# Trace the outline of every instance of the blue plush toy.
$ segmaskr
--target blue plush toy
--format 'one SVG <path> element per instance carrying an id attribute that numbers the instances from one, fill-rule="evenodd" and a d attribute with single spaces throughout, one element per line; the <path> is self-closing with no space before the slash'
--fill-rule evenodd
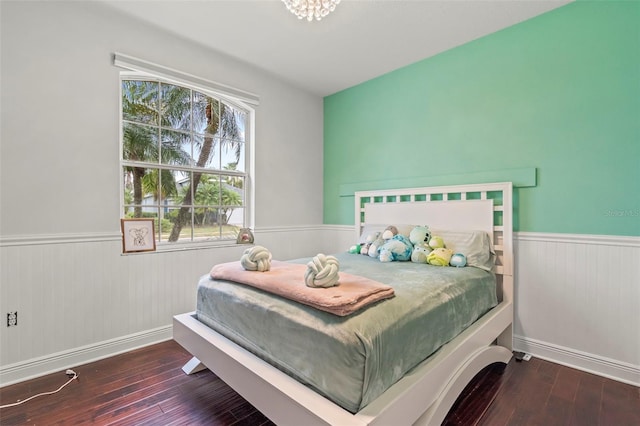
<path id="1" fill-rule="evenodd" d="M 453 254 L 449 262 L 450 266 L 459 267 L 465 267 L 467 262 L 466 260 L 466 256 L 464 254 L 460 253 L 456 253 L 454 254 Z"/>
<path id="2" fill-rule="evenodd" d="M 380 262 L 403 261 L 411 260 L 411 257 L 413 246 L 406 236 L 399 234 L 387 241 L 380 249 L 379 258 Z"/>

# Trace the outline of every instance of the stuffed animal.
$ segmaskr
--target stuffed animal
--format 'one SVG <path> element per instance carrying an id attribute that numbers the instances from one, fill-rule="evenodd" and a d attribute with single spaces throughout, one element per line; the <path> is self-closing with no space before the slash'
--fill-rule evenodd
<path id="1" fill-rule="evenodd" d="M 415 226 L 411 231 L 409 237 L 411 243 L 415 245 L 420 243 L 424 243 L 428 244 L 431 237 L 431 233 L 428 226 Z"/>
<path id="2" fill-rule="evenodd" d="M 398 235 L 399 232 L 396 226 L 391 225 L 386 227 L 381 236 L 384 240 L 389 240 L 393 238 L 394 236 Z"/>
<path id="3" fill-rule="evenodd" d="M 380 251 L 381 247 L 385 244 L 386 240 L 384 240 L 380 235 L 370 246 L 368 250 L 368 255 L 373 258 L 378 258 L 379 256 Z"/>
<path id="4" fill-rule="evenodd" d="M 427 256 L 432 250 L 428 244 L 424 243 L 418 243 L 413 246 L 411 257 L 411 261 L 415 263 L 427 263 Z"/>
<path id="5" fill-rule="evenodd" d="M 362 244 L 357 244 L 352 246 L 351 246 L 348 251 L 351 254 L 359 254 L 361 249 Z"/>
<path id="6" fill-rule="evenodd" d="M 441 248 L 445 248 L 446 246 L 444 241 L 440 236 L 432 235 L 429 241 L 429 246 L 433 249 Z"/>
<path id="7" fill-rule="evenodd" d="M 380 233 L 376 240 L 369 246 L 368 251 L 368 255 L 373 258 L 378 258 L 379 256 L 381 247 L 388 241 L 398 234 L 398 230 L 395 226 L 391 225 L 386 227 L 384 231 Z"/>
<path id="8" fill-rule="evenodd" d="M 367 255 L 368 253 L 369 248 L 374 241 L 379 237 L 381 233 L 379 232 L 375 232 L 366 236 L 365 242 L 361 245 L 360 252 L 360 254 Z"/>
<path id="9" fill-rule="evenodd" d="M 410 260 L 413 247 L 408 238 L 403 235 L 399 234 L 387 241 L 380 249 L 379 258 L 380 262 L 403 261 Z"/>
<path id="10" fill-rule="evenodd" d="M 431 237 L 431 233 L 428 226 L 416 226 L 411 231 L 409 237 L 410 242 L 413 244 L 413 248 L 411 256 L 411 261 L 417 263 L 427 263 L 426 257 L 432 250 L 428 243 Z"/>
<path id="11" fill-rule="evenodd" d="M 442 248 L 435 248 L 427 257 L 427 262 L 432 265 L 439 266 L 448 266 L 453 253 L 452 249 Z"/>
<path id="12" fill-rule="evenodd" d="M 467 262 L 466 260 L 466 256 L 464 254 L 460 253 L 456 253 L 454 254 L 453 254 L 449 262 L 450 266 L 457 267 L 465 267 Z"/>

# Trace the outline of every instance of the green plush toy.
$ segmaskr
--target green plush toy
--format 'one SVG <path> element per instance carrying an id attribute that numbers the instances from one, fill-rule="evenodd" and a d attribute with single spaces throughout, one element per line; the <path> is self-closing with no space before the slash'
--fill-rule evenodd
<path id="1" fill-rule="evenodd" d="M 453 254 L 453 250 L 445 248 L 436 248 L 427 255 L 427 263 L 436 266 L 448 266 L 451 258 Z"/>
<path id="2" fill-rule="evenodd" d="M 433 249 L 441 248 L 445 248 L 446 247 L 443 239 L 439 236 L 437 236 L 433 235 L 429 241 L 429 246 Z"/>
<path id="3" fill-rule="evenodd" d="M 413 244 L 413 248 L 411 256 L 411 261 L 415 263 L 427 263 L 427 256 L 432 250 L 428 243 L 431 238 L 431 233 L 428 226 L 416 226 L 411 231 L 409 237 L 410 242 Z"/>
<path id="4" fill-rule="evenodd" d="M 424 243 L 428 244 L 431 238 L 431 233 L 428 226 L 417 226 L 412 229 L 410 233 L 409 238 L 412 244 L 416 245 L 417 244 Z"/>

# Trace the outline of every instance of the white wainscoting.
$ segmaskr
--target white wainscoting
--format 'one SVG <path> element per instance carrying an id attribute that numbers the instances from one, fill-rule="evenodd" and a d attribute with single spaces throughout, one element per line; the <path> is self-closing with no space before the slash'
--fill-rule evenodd
<path id="1" fill-rule="evenodd" d="M 640 237 L 530 233 L 516 234 L 515 254 L 516 262 L 516 281 L 514 347 L 518 350 L 555 362 L 635 385 L 640 386 Z"/>
<path id="2" fill-rule="evenodd" d="M 120 235 L 93 235 L 35 236 L 0 240 L 0 310 L 3 320 L 0 330 L 0 386 L 6 385 L 75 366 L 171 338 L 171 316 L 195 309 L 196 281 L 214 264 L 239 259 L 245 246 L 126 255 L 121 255 Z M 555 362 L 640 386 L 640 237 L 628 237 L 532 233 L 515 233 L 516 295 L 515 349 Z M 353 227 L 338 225 L 257 228 L 255 232 L 256 243 L 269 248 L 276 259 L 286 259 L 347 250 L 355 241 Z M 18 327 L 5 327 L 4 317 L 10 311 L 18 311 Z"/>
<path id="3" fill-rule="evenodd" d="M 236 245 L 214 248 L 122 255 L 120 234 L 68 235 L 43 235 L 0 239 L 0 314 L 3 320 L 0 329 L 0 386 L 51 373 L 171 338 L 171 323 L 173 315 L 195 310 L 196 286 L 199 277 L 207 273 L 215 263 L 238 260 L 246 247 Z M 264 228 L 255 230 L 256 243 L 268 247 L 279 260 L 314 255 L 332 245 L 330 237 L 332 226 L 308 226 Z M 18 311 L 18 326 L 6 327 L 6 313 Z"/>

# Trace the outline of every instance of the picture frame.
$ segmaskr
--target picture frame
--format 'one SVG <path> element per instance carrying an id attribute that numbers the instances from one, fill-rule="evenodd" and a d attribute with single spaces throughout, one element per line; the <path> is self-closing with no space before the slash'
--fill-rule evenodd
<path id="1" fill-rule="evenodd" d="M 152 218 L 146 219 L 148 218 L 141 219 L 137 218 L 135 219 L 121 219 L 121 224 L 123 248 L 123 253 L 131 253 L 152 251 L 156 250 L 154 219 Z"/>

